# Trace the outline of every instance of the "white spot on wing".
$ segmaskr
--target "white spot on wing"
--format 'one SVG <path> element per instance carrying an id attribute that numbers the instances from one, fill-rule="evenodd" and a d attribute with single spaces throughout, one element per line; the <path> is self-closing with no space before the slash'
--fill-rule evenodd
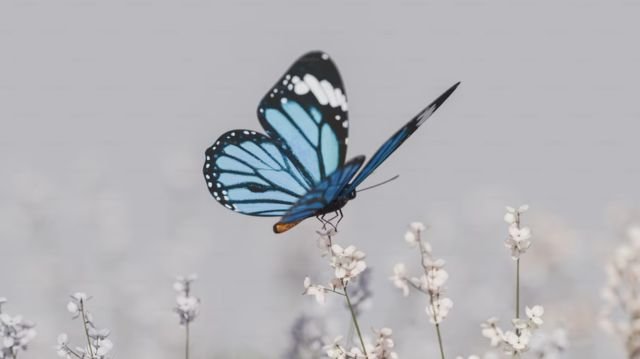
<path id="1" fill-rule="evenodd" d="M 420 126 L 432 115 L 435 110 L 435 106 L 430 106 L 432 107 L 427 108 L 423 113 L 419 115 L 419 119 L 416 125 L 416 126 Z"/>
<path id="2" fill-rule="evenodd" d="M 317 78 L 310 74 L 305 74 L 303 78 L 305 82 L 318 101 L 321 105 L 325 105 L 329 103 L 329 101 Z"/>
<path id="3" fill-rule="evenodd" d="M 330 82 L 326 80 L 321 80 L 320 84 L 326 95 L 328 99 L 330 106 L 334 108 L 338 106 L 338 103 L 334 89 Z"/>

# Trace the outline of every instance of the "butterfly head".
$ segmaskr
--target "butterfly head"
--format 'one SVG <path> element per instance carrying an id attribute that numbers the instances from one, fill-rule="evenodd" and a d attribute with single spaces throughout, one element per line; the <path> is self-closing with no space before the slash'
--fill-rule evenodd
<path id="1" fill-rule="evenodd" d="M 354 190 L 352 191 L 347 194 L 347 198 L 350 200 L 352 200 L 356 198 L 356 191 Z"/>

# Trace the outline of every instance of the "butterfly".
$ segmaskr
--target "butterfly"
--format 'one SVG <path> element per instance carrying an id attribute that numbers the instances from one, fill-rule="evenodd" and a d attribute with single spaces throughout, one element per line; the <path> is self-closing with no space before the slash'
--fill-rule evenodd
<path id="1" fill-rule="evenodd" d="M 326 53 L 317 51 L 305 54 L 293 64 L 260 101 L 257 112 L 258 119 L 265 133 L 244 129 L 228 131 L 219 137 L 214 144 L 206 149 L 203 172 L 209 192 L 224 207 L 246 215 L 281 218 L 273 227 L 274 232 L 281 233 L 290 229 L 305 219 L 316 216 L 325 224 L 324 215 L 334 213 L 342 219 L 342 208 L 356 196 L 358 186 L 434 113 L 455 90 L 460 82 L 452 86 L 401 128 L 378 149 L 365 165 L 365 156 L 358 156 L 346 161 L 349 122 L 347 99 L 342 80 L 335 64 Z"/>

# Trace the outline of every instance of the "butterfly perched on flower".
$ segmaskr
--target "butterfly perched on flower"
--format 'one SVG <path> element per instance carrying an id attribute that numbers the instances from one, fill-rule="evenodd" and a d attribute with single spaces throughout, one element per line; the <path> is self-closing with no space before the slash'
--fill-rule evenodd
<path id="1" fill-rule="evenodd" d="M 364 166 L 365 157 L 359 155 L 345 162 L 348 139 L 348 109 L 346 95 L 341 78 L 335 65 L 328 55 L 322 52 L 310 52 L 298 59 L 275 84 L 259 103 L 257 114 L 260 123 L 266 134 L 250 130 L 237 129 L 224 133 L 205 152 L 206 159 L 203 171 L 210 193 L 220 204 L 231 210 L 253 216 L 280 216 L 280 221 L 274 225 L 274 232 L 279 233 L 286 231 L 305 219 L 316 216 L 326 223 L 323 216 L 334 212 L 342 218 L 342 208 L 350 200 L 355 198 L 358 186 L 421 125 L 431 116 L 459 85 L 455 84 L 419 113 L 382 145 Z"/>

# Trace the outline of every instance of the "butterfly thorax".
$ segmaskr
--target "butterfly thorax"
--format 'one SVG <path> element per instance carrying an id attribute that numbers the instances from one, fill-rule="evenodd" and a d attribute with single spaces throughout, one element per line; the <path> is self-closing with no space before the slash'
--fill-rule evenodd
<path id="1" fill-rule="evenodd" d="M 316 213 L 316 216 L 330 213 L 338 211 L 344 207 L 348 202 L 356 197 L 356 191 L 352 191 L 349 193 L 344 193 Z"/>

